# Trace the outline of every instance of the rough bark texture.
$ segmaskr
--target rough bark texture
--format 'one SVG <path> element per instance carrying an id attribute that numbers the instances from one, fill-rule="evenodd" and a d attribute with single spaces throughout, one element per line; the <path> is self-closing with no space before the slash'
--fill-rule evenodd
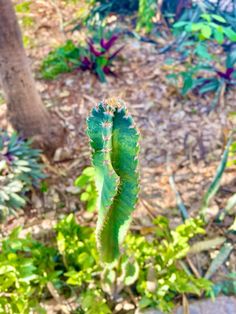
<path id="1" fill-rule="evenodd" d="M 27 138 L 33 137 L 37 145 L 44 149 L 48 149 L 53 150 L 61 145 L 64 136 L 64 131 L 56 119 L 51 117 L 44 106 L 36 89 L 34 80 L 31 71 L 28 59 L 23 46 L 21 33 L 11 0 L 0 0 L 0 77 L 2 85 L 6 98 L 8 109 L 8 118 L 15 129 L 23 136 Z"/>

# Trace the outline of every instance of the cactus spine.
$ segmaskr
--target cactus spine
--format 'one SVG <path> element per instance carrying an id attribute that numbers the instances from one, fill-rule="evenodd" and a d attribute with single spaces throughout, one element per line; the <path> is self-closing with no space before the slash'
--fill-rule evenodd
<path id="1" fill-rule="evenodd" d="M 87 132 L 90 139 L 90 143 L 92 150 L 92 162 L 95 169 L 95 179 L 98 192 L 98 218 L 96 232 L 97 244 L 101 257 L 104 262 L 111 262 L 118 257 L 120 244 L 122 243 L 127 232 L 131 221 L 131 213 L 134 211 L 138 196 L 139 185 L 138 160 L 139 145 L 138 144 L 139 135 L 134 126 L 132 117 L 128 115 L 125 107 L 122 101 L 112 99 L 99 103 L 97 107 L 93 108 L 91 114 L 87 120 Z"/>

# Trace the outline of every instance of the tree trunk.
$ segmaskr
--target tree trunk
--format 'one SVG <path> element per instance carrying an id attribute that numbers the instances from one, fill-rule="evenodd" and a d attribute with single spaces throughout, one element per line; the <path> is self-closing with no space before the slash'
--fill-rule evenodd
<path id="1" fill-rule="evenodd" d="M 36 143 L 36 145 L 44 149 L 48 149 L 53 150 L 61 145 L 64 137 L 64 131 L 58 122 L 50 116 L 43 104 L 37 91 L 28 60 L 24 49 L 20 30 L 11 0 L 0 0 L 0 77 L 3 89 L 6 97 L 8 114 L 9 119 L 12 125 L 23 137 L 27 138 L 31 137 Z"/>

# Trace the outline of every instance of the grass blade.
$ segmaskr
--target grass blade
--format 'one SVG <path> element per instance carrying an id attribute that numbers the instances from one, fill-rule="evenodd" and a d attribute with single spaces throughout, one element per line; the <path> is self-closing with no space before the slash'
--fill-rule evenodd
<path id="1" fill-rule="evenodd" d="M 226 238 L 224 237 L 217 237 L 215 238 L 197 242 L 192 245 L 189 251 L 189 254 L 195 254 L 199 253 L 203 251 L 207 251 L 223 244 L 226 240 Z"/>
<path id="2" fill-rule="evenodd" d="M 227 242 L 221 248 L 219 252 L 215 258 L 212 262 L 209 268 L 204 277 L 207 279 L 211 278 L 213 275 L 218 269 L 227 259 L 233 249 L 233 245 Z"/>
<path id="3" fill-rule="evenodd" d="M 186 208 L 178 191 L 176 187 L 173 175 L 172 174 L 169 178 L 169 181 L 171 188 L 175 194 L 177 206 L 179 210 L 183 221 L 184 221 L 189 218 L 189 216 Z"/>
<path id="4" fill-rule="evenodd" d="M 218 191 L 220 187 L 220 184 L 224 171 L 225 170 L 228 158 L 230 146 L 232 141 L 232 136 L 230 136 L 222 157 L 221 161 L 218 167 L 214 178 L 203 198 L 203 201 L 201 209 L 201 215 L 202 213 L 204 220 L 206 217 L 206 212 L 208 208 L 210 202 L 215 195 Z"/>

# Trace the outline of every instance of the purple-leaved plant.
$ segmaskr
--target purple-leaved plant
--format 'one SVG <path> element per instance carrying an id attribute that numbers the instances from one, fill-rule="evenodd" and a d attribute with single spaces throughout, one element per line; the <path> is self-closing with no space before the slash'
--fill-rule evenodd
<path id="1" fill-rule="evenodd" d="M 87 39 L 88 48 L 88 52 L 85 56 L 81 58 L 81 62 L 80 69 L 84 70 L 89 70 L 95 73 L 103 83 L 106 81 L 105 75 L 112 74 L 114 75 L 114 72 L 112 70 L 112 66 L 113 66 L 112 62 L 114 59 L 123 48 L 123 46 L 112 52 L 110 52 L 119 37 L 118 35 L 112 35 L 107 41 L 104 37 L 100 39 L 99 43 L 95 43 L 95 41 L 91 38 Z"/>
<path id="2" fill-rule="evenodd" d="M 222 79 L 229 81 L 233 80 L 232 79 L 232 75 L 234 72 L 235 71 L 234 68 L 227 68 L 225 72 L 218 71 L 216 70 L 217 75 Z"/>

